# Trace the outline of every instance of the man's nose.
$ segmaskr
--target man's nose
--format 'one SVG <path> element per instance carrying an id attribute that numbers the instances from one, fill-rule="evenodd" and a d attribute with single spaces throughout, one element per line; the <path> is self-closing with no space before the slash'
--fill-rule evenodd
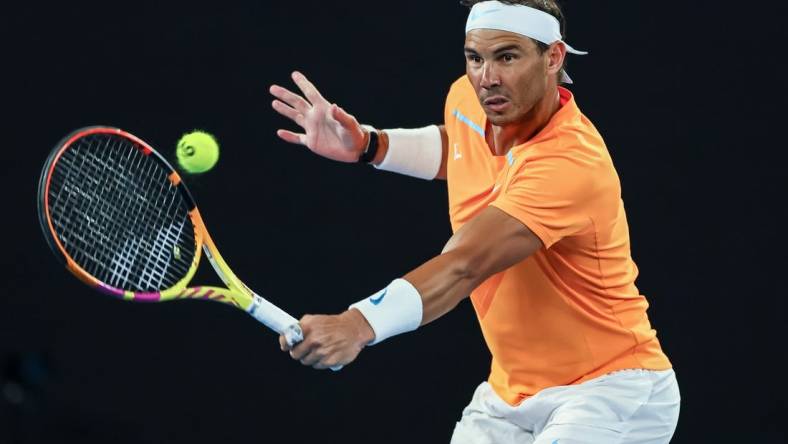
<path id="1" fill-rule="evenodd" d="M 500 78 L 495 67 L 493 63 L 485 62 L 482 68 L 481 86 L 486 89 L 494 88 L 495 87 L 500 86 Z"/>

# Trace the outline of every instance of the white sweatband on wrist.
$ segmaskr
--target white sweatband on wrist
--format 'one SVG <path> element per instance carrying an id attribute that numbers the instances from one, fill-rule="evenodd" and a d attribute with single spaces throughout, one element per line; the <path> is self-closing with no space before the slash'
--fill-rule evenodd
<path id="1" fill-rule="evenodd" d="M 416 288 L 410 283 L 403 279 L 395 279 L 386 288 L 348 307 L 358 309 L 370 325 L 375 333 L 375 339 L 367 345 L 373 345 L 391 337 L 399 334 L 415 330 L 421 325 L 423 313 L 423 305 L 421 297 Z"/>
<path id="2" fill-rule="evenodd" d="M 388 136 L 388 150 L 382 162 L 375 168 L 428 180 L 435 179 L 440 169 L 443 153 L 440 129 L 435 124 L 423 128 L 413 129 L 389 129 L 383 130 Z"/>

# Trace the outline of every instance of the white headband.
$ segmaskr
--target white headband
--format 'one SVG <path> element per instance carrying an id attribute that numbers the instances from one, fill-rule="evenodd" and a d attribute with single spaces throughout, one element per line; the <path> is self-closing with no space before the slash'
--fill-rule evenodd
<path id="1" fill-rule="evenodd" d="M 559 21 L 553 16 L 543 11 L 523 5 L 510 5 L 495 1 L 486 1 L 475 4 L 471 10 L 466 25 L 466 34 L 470 31 L 476 29 L 491 29 L 512 32 L 528 37 L 545 44 L 550 45 L 558 41 L 564 42 L 567 52 L 579 55 L 584 55 L 588 52 L 576 50 L 562 40 Z M 572 83 L 571 79 L 564 70 L 561 81 L 565 83 Z"/>

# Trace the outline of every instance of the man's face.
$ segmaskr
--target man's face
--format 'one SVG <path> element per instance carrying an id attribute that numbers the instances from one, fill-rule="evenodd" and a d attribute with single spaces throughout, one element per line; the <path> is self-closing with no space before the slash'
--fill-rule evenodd
<path id="1" fill-rule="evenodd" d="M 497 126 L 502 126 L 527 120 L 533 111 L 535 105 L 544 97 L 549 77 L 547 67 L 549 63 L 548 51 L 541 55 L 536 44 L 532 39 L 511 32 L 483 29 L 476 29 L 467 33 L 465 43 L 466 71 L 490 123 Z"/>

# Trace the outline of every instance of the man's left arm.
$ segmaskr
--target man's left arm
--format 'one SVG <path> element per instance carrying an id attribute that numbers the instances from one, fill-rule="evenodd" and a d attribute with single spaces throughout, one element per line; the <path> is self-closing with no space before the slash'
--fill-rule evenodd
<path id="1" fill-rule="evenodd" d="M 385 290 L 372 298 L 375 310 L 387 310 L 373 316 L 384 324 L 389 336 L 391 332 L 408 331 L 437 319 L 451 310 L 473 290 L 493 274 L 500 272 L 525 259 L 543 246 L 542 241 L 520 221 L 501 210 L 491 206 L 467 223 L 450 238 L 442 253 L 395 281 Z M 300 320 L 305 340 L 291 349 L 280 336 L 282 350 L 289 351 L 292 357 L 307 365 L 322 369 L 351 363 L 366 344 L 380 341 L 368 314 L 364 314 L 358 309 L 352 308 L 339 315 L 306 315 Z M 420 307 L 421 319 L 398 319 L 406 317 L 413 317 Z M 398 328 L 397 322 L 413 324 L 413 328 Z M 377 306 L 386 296 L 387 302 L 389 308 Z M 393 294 L 385 294 L 389 287 Z"/>

